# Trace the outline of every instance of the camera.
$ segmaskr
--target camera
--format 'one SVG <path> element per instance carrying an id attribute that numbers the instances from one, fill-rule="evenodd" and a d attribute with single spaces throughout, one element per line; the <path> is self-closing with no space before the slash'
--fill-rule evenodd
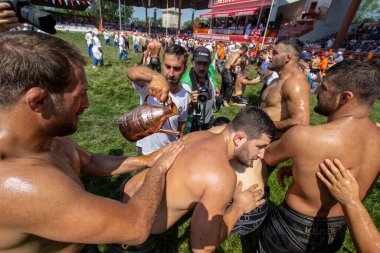
<path id="1" fill-rule="evenodd" d="M 198 103 L 206 103 L 209 98 L 208 92 L 209 93 L 207 88 L 205 87 L 201 87 L 198 91 L 198 95 L 199 93 L 197 100 L 198 98 Z"/>
<path id="2" fill-rule="evenodd" d="M 52 34 L 56 34 L 55 26 L 56 22 L 52 14 L 44 11 L 39 10 L 33 7 L 28 0 L 0 0 L 0 2 L 5 2 L 11 4 L 12 8 L 16 13 L 16 15 L 21 23 L 26 22 L 32 25 L 45 32 Z"/>

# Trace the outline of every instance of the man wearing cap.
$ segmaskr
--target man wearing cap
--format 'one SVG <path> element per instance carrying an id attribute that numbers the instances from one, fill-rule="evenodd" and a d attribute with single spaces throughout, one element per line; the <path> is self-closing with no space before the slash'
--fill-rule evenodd
<path id="1" fill-rule="evenodd" d="M 205 47 L 202 46 L 195 49 L 192 60 L 192 68 L 186 71 L 181 78 L 180 83 L 185 90 L 191 94 L 191 99 L 188 112 L 188 117 L 186 121 L 185 134 L 195 131 L 209 129 L 211 126 L 213 119 L 213 108 L 216 108 L 217 86 L 213 67 L 210 65 L 211 61 L 211 52 Z"/>
<path id="2" fill-rule="evenodd" d="M 321 73 L 321 77 L 323 77 L 328 66 L 327 52 L 326 54 L 326 52 L 322 52 L 321 55 L 321 62 L 319 64 L 319 68 Z"/>

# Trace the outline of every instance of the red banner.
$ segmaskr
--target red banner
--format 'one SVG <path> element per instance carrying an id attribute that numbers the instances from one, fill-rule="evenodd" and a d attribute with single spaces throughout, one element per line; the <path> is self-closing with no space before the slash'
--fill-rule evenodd
<path id="1" fill-rule="evenodd" d="M 249 4 L 250 6 L 254 6 L 259 7 L 264 4 L 265 7 L 265 5 L 269 5 L 271 4 L 271 0 L 209 0 L 209 2 L 208 7 L 211 8 L 224 7 L 233 6 L 237 6 L 243 4 Z"/>
<path id="2" fill-rule="evenodd" d="M 235 35 L 215 34 L 198 34 L 196 33 L 192 35 L 195 37 L 193 38 L 207 40 L 224 41 L 233 42 L 250 43 L 252 40 L 262 42 L 263 38 L 256 35 L 256 34 L 249 36 L 248 40 L 244 39 L 244 35 Z M 266 37 L 265 40 L 265 44 L 273 44 L 276 42 L 276 38 L 272 37 Z"/>
<path id="3" fill-rule="evenodd" d="M 252 7 L 250 8 L 231 9 L 227 9 L 222 11 L 218 10 L 220 11 L 213 10 L 207 13 L 202 14 L 201 13 L 200 18 L 227 17 L 241 16 L 254 15 L 257 11 L 260 8 L 258 7 Z"/>

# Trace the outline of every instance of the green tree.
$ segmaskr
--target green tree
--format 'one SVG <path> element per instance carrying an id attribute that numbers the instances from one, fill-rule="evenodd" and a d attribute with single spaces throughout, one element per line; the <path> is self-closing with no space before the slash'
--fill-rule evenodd
<path id="1" fill-rule="evenodd" d="M 108 22 L 119 22 L 119 7 L 118 3 L 115 3 L 103 0 L 103 9 L 104 11 L 103 16 L 105 21 Z M 121 4 L 121 14 L 123 24 L 124 22 L 129 23 L 132 17 L 133 13 L 133 7 Z M 97 0 L 93 2 L 92 1 L 92 5 L 89 9 L 90 14 L 98 20 L 100 20 L 100 2 L 101 1 Z"/>
<path id="2" fill-rule="evenodd" d="M 186 20 L 182 26 L 182 29 L 186 29 L 194 27 L 193 26 L 192 21 L 190 20 L 187 21 Z"/>
<path id="3" fill-rule="evenodd" d="M 358 23 L 362 22 L 366 20 L 371 21 L 379 20 L 380 14 L 380 4 L 379 0 L 363 0 L 361 3 L 359 8 L 353 20 L 353 23 Z"/>

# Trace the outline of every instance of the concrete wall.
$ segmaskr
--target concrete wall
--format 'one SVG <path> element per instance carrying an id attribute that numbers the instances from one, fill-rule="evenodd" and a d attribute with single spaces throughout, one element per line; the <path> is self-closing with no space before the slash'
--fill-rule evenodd
<path id="1" fill-rule="evenodd" d="M 305 41 L 314 41 L 336 33 L 338 33 L 339 29 L 342 24 L 347 11 L 351 3 L 351 0 L 332 0 L 331 4 L 327 12 L 326 17 L 322 20 L 316 20 L 314 24 L 314 30 L 306 34 L 299 39 Z"/>
<path id="2" fill-rule="evenodd" d="M 162 12 L 162 27 L 167 28 L 165 27 L 172 28 L 177 28 L 178 26 L 178 21 L 179 9 L 175 8 L 171 8 L 167 9 L 163 9 Z"/>
<path id="3" fill-rule="evenodd" d="M 282 0 L 284 1 L 280 1 L 279 6 L 277 12 L 277 16 L 279 16 L 281 12 L 283 15 L 283 19 L 287 19 L 294 20 L 297 18 L 300 18 L 303 10 L 306 3 L 306 0 L 292 1 L 286 1 Z"/>

